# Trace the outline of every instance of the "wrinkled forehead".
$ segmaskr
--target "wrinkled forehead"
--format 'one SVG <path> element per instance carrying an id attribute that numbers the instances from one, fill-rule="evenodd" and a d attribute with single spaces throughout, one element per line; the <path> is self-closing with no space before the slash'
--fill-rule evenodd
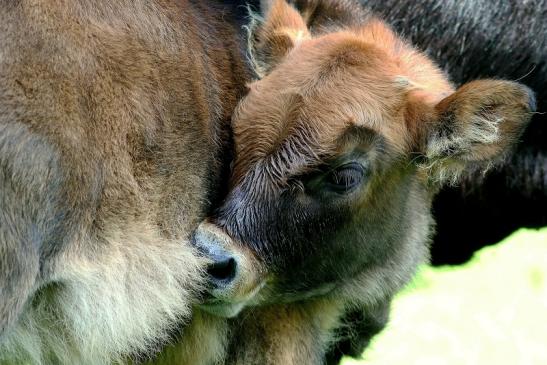
<path id="1" fill-rule="evenodd" d="M 250 163 L 273 154 L 288 142 L 306 144 L 310 153 L 324 152 L 336 153 L 342 135 L 352 126 L 363 127 L 395 144 L 404 145 L 404 122 L 402 117 L 406 91 L 399 86 L 394 68 L 379 49 L 356 42 L 333 39 L 320 39 L 295 50 L 267 76 L 251 85 L 249 93 L 240 105 L 233 123 L 237 155 Z"/>

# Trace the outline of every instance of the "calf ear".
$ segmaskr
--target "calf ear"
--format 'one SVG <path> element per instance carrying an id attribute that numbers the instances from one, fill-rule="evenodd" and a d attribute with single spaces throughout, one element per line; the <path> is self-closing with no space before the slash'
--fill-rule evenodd
<path id="1" fill-rule="evenodd" d="M 262 77 L 269 73 L 273 67 L 279 63 L 300 41 L 310 38 L 310 34 L 307 28 L 306 23 L 298 11 L 287 3 L 285 0 L 275 0 L 267 1 L 262 0 L 261 5 L 264 16 L 262 18 L 254 16 L 253 21 L 249 29 L 249 51 L 258 76 Z"/>
<path id="2" fill-rule="evenodd" d="M 455 182 L 460 174 L 467 169 L 483 169 L 502 159 L 518 140 L 529 121 L 532 113 L 535 109 L 535 100 L 533 92 L 525 86 L 515 82 L 495 80 L 482 80 L 468 83 L 464 85 L 451 95 L 440 101 L 435 107 L 434 122 L 430 124 L 426 133 L 425 150 L 427 165 L 430 169 L 431 177 L 437 181 L 444 181 Z"/>

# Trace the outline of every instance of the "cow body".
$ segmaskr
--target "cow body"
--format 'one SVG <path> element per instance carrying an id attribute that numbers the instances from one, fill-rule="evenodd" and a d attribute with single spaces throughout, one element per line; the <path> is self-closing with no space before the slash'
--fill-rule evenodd
<path id="1" fill-rule="evenodd" d="M 213 2 L 198 4 L 187 1 L 75 1 L 55 3 L 25 0 L 1 2 L 0 12 L 0 364 L 28 363 L 39 364 L 107 364 L 139 353 L 154 353 L 168 337 L 170 332 L 188 319 L 205 264 L 189 244 L 189 235 L 214 201 L 222 171 L 225 142 L 229 141 L 229 120 L 247 75 L 234 22 L 228 10 Z"/>

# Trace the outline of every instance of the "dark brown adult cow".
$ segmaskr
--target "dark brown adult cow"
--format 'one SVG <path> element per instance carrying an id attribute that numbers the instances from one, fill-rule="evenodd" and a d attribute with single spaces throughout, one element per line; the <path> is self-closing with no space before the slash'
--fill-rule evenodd
<path id="1" fill-rule="evenodd" d="M 176 325 L 188 319 L 195 288 L 200 284 L 204 265 L 189 244 L 188 237 L 206 213 L 222 171 L 222 152 L 232 112 L 248 78 L 230 13 L 214 2 L 122 0 L 72 1 L 0 0 L 0 364 L 109 364 L 136 353 L 153 353 Z"/>
<path id="2" fill-rule="evenodd" d="M 195 237 L 196 244 L 226 259 L 212 274 L 216 279 L 211 298 L 203 307 L 216 314 L 232 316 L 244 310 L 233 323 L 233 343 L 227 362 L 237 364 L 321 364 L 342 316 L 348 309 L 357 308 L 381 322 L 393 294 L 410 278 L 418 264 L 427 258 L 432 222 L 430 209 L 433 196 L 443 184 L 453 182 L 466 170 L 483 170 L 503 158 L 519 138 L 534 111 L 535 99 L 530 89 L 516 82 L 497 80 L 474 81 L 455 89 L 432 61 L 395 35 L 389 27 L 349 1 L 308 1 L 300 13 L 282 0 L 275 0 L 263 19 L 257 19 L 251 30 L 250 48 L 256 71 L 262 78 L 249 86 L 250 92 L 239 105 L 233 120 L 235 156 L 229 194 L 214 216 L 200 227 Z M 342 14 L 341 21 L 311 28 L 307 26 L 316 16 L 316 7 L 325 19 Z"/>

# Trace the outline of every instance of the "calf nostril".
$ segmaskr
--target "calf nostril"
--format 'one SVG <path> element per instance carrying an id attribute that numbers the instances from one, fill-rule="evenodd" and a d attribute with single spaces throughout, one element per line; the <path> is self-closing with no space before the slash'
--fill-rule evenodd
<path id="1" fill-rule="evenodd" d="M 232 257 L 213 257 L 214 262 L 207 268 L 208 275 L 217 282 L 222 282 L 226 284 L 234 279 L 236 272 L 236 260 Z"/>

